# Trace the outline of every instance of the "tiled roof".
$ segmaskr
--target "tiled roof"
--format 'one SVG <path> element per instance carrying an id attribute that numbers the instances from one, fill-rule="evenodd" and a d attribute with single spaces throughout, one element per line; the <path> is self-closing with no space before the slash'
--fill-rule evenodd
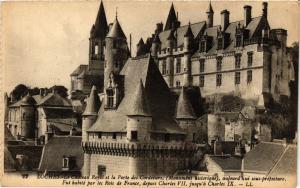
<path id="1" fill-rule="evenodd" d="M 280 143 L 266 142 L 262 142 L 256 146 L 250 151 L 245 155 L 244 162 L 244 171 L 247 172 L 254 172 L 266 174 L 268 173 L 278 160 L 284 151 L 285 150 L 285 146 L 284 145 Z"/>
<path id="2" fill-rule="evenodd" d="M 209 157 L 224 171 L 229 171 L 233 170 L 240 171 L 241 169 L 242 160 L 241 157 L 237 156 L 225 155 L 220 156 L 216 155 L 210 155 Z"/>
<path id="3" fill-rule="evenodd" d="M 126 38 L 126 37 L 121 27 L 117 18 L 116 18 L 114 22 L 112 27 L 108 33 L 106 37 L 113 38 Z"/>
<path id="4" fill-rule="evenodd" d="M 91 92 L 89 98 L 87 100 L 87 104 L 84 112 L 83 115 L 97 115 L 101 104 L 100 101 L 97 90 L 95 86 L 93 86 L 91 90 Z"/>
<path id="5" fill-rule="evenodd" d="M 75 157 L 76 161 L 76 166 L 71 170 L 77 170 L 77 171 L 81 169 L 83 165 L 83 151 L 81 145 L 81 137 L 79 136 L 53 136 L 49 141 L 44 147 L 43 153 L 41 161 L 39 168 L 39 171 L 62 171 L 62 162 L 63 156 L 70 156 Z"/>
<path id="6" fill-rule="evenodd" d="M 195 119 L 196 117 L 194 111 L 186 93 L 184 87 L 182 87 L 181 91 L 177 105 L 177 107 L 176 118 L 181 119 Z"/>
<path id="7" fill-rule="evenodd" d="M 177 46 L 182 46 L 184 42 L 184 35 L 186 34 L 189 25 L 185 25 L 176 29 L 175 34 L 176 40 L 177 38 Z M 196 37 L 199 35 L 200 31 L 204 29 L 205 23 L 205 21 L 204 21 L 192 24 L 191 25 L 191 29 L 194 37 Z M 159 34 L 159 38 L 161 42 L 161 49 L 165 49 L 167 46 L 167 38 L 169 37 L 171 30 L 167 30 L 165 31 L 164 31 Z"/>
<path id="8" fill-rule="evenodd" d="M 132 107 L 132 102 L 136 88 L 139 84 L 141 79 L 145 88 L 145 92 L 148 100 L 153 122 L 152 131 L 156 132 L 173 133 L 184 134 L 184 132 L 177 124 L 173 117 L 173 111 L 175 107 L 175 99 L 171 93 L 169 89 L 152 58 L 141 58 L 139 59 L 129 59 L 124 66 L 120 74 L 125 76 L 125 82 L 124 86 L 125 90 L 124 97 L 116 110 L 105 110 L 103 105 L 101 106 L 98 119 L 95 124 L 88 130 L 92 132 L 96 131 L 107 132 L 126 132 L 127 115 L 129 111 Z"/>
<path id="9" fill-rule="evenodd" d="M 36 170 L 38 167 L 42 153 L 42 151 L 43 147 L 41 146 L 22 145 L 21 145 L 8 145 L 7 148 L 11 155 L 14 160 L 16 159 L 16 155 L 24 155 L 28 157 L 28 163 L 26 164 L 29 168 L 31 170 Z M 22 168 L 20 167 L 16 166 L 18 167 L 16 168 Z"/>
<path id="10" fill-rule="evenodd" d="M 271 171 L 269 175 L 268 176 L 276 177 L 281 176 L 289 176 L 293 175 L 296 176 L 297 166 L 297 146 L 295 145 L 289 145 L 284 152 L 277 163 Z"/>
<path id="11" fill-rule="evenodd" d="M 84 71 L 87 70 L 88 66 L 89 65 L 79 65 L 71 74 L 71 76 L 76 76 L 80 74 Z"/>

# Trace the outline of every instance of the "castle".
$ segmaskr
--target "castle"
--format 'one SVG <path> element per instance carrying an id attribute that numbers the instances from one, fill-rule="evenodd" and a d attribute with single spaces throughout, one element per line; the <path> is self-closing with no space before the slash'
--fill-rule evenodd
<path id="1" fill-rule="evenodd" d="M 229 12 L 225 10 L 221 12 L 221 25 L 213 25 L 213 10 L 210 3 L 207 13 L 207 21 L 181 26 L 172 3 L 171 9 L 164 28 L 162 23 L 157 24 L 156 32 L 145 42 L 141 39 L 137 46 L 137 57 L 130 59 L 127 40 L 117 17 L 108 28 L 106 21 L 100 22 L 105 25 L 94 24 L 91 34 L 97 29 L 102 32 L 101 37 L 90 38 L 90 57 L 97 57 L 101 58 L 89 63 L 103 67 L 102 71 L 104 76 L 102 84 L 92 84 L 103 91 L 103 100 L 100 101 L 97 89 L 93 86 L 89 94 L 86 107 L 82 117 L 82 146 L 84 153 L 83 176 L 96 175 L 103 177 L 110 174 L 141 175 L 170 175 L 181 169 L 189 169 L 194 162 L 193 158 L 199 150 L 198 144 L 207 135 L 207 128 L 197 121 L 203 114 L 201 110 L 201 96 L 208 97 L 215 94 L 232 93 L 244 99 L 253 100 L 255 104 L 263 103 L 270 98 L 280 100 L 281 96 L 289 96 L 288 82 L 292 79 L 288 71 L 291 67 L 287 59 L 286 46 L 287 31 L 282 29 L 270 29 L 267 18 L 267 3 L 263 3 L 263 15 L 252 19 L 250 6 L 244 6 L 245 16 L 242 21 L 229 22 Z M 96 20 L 106 20 L 102 1 Z M 179 97 L 174 91 L 180 91 Z"/>

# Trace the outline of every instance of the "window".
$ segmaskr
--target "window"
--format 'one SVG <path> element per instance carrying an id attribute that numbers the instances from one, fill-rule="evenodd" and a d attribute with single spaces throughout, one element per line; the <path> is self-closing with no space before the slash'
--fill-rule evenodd
<path id="1" fill-rule="evenodd" d="M 131 131 L 131 140 L 137 140 L 138 136 L 137 133 L 138 135 L 137 131 Z"/>
<path id="2" fill-rule="evenodd" d="M 63 165 L 62 163 L 62 168 L 66 170 L 69 168 L 69 158 L 65 156 L 63 156 L 63 161 L 62 159 Z"/>
<path id="3" fill-rule="evenodd" d="M 95 46 L 95 55 L 98 55 L 99 53 L 99 47 L 97 43 Z"/>
<path id="4" fill-rule="evenodd" d="M 162 65 L 162 74 L 166 74 L 166 60 L 163 60 Z"/>
<path id="5" fill-rule="evenodd" d="M 22 117 L 23 120 L 25 120 L 26 116 L 26 114 L 27 113 L 23 112 Z"/>
<path id="6" fill-rule="evenodd" d="M 224 49 L 223 48 L 223 39 L 224 38 L 220 37 L 218 39 L 218 50 Z"/>
<path id="7" fill-rule="evenodd" d="M 104 178 L 106 174 L 106 167 L 102 165 L 98 165 L 98 175 L 100 178 Z"/>
<path id="8" fill-rule="evenodd" d="M 236 47 L 238 47 L 242 46 L 242 39 L 241 35 L 236 35 Z"/>
<path id="9" fill-rule="evenodd" d="M 205 43 L 207 42 L 204 40 L 200 42 L 200 52 L 206 52 L 205 46 L 207 45 Z"/>
<path id="10" fill-rule="evenodd" d="M 221 71 L 222 67 L 222 58 L 218 57 L 220 58 L 217 58 L 217 69 L 216 67 L 217 71 Z"/>
<path id="11" fill-rule="evenodd" d="M 166 142 L 170 142 L 170 134 L 165 134 L 164 141 Z"/>
<path id="12" fill-rule="evenodd" d="M 116 139 L 117 138 L 117 134 L 115 133 L 112 134 L 112 139 Z"/>
<path id="13" fill-rule="evenodd" d="M 100 138 L 101 140 L 102 136 L 102 132 L 99 132 L 98 134 L 98 138 Z"/>
<path id="14" fill-rule="evenodd" d="M 235 56 L 235 69 L 240 69 L 241 59 L 241 55 L 239 54 Z"/>
<path id="15" fill-rule="evenodd" d="M 108 108 L 112 108 L 114 104 L 114 93 L 112 89 L 107 89 L 107 106 Z"/>
<path id="16" fill-rule="evenodd" d="M 204 72 L 205 68 L 205 59 L 201 59 L 200 62 L 200 72 Z"/>
<path id="17" fill-rule="evenodd" d="M 180 87 L 180 81 L 176 81 L 176 87 Z"/>
<path id="18" fill-rule="evenodd" d="M 253 63 L 253 53 L 252 52 L 248 52 L 248 67 L 251 67 Z"/>
<path id="19" fill-rule="evenodd" d="M 200 87 L 204 87 L 204 83 L 205 79 L 204 81 L 204 75 L 200 75 L 200 82 L 199 80 L 200 84 L 199 83 Z"/>
<path id="20" fill-rule="evenodd" d="M 247 83 L 253 82 L 252 81 L 252 70 L 248 70 L 247 73 Z"/>
<path id="21" fill-rule="evenodd" d="M 217 86 L 221 86 L 222 84 L 222 75 L 221 74 L 217 74 L 216 77 L 216 84 Z"/>
<path id="22" fill-rule="evenodd" d="M 179 57 L 177 58 L 176 67 L 176 73 L 180 73 L 181 71 L 181 58 Z"/>
<path id="23" fill-rule="evenodd" d="M 240 72 L 235 72 L 235 82 L 236 86 L 238 84 L 240 84 Z"/>

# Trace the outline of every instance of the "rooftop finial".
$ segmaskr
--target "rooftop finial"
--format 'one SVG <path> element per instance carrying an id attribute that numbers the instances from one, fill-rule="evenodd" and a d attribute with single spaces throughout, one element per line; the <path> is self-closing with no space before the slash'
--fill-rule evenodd
<path id="1" fill-rule="evenodd" d="M 116 20 L 118 17 L 118 7 L 116 7 Z"/>

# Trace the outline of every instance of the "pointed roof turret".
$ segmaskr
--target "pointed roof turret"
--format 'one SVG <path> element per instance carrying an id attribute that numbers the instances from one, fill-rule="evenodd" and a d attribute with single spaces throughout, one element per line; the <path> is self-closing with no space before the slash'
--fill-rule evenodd
<path id="1" fill-rule="evenodd" d="M 133 97 L 132 98 L 132 105 L 128 114 L 126 115 L 131 116 L 152 116 L 147 99 L 145 91 L 142 80 L 141 79 L 138 88 L 137 86 L 136 92 L 135 92 Z"/>
<path id="2" fill-rule="evenodd" d="M 161 43 L 159 36 L 159 34 L 157 33 L 154 38 L 153 42 L 156 43 Z"/>
<path id="3" fill-rule="evenodd" d="M 21 100 L 20 105 L 25 106 L 31 106 L 35 104 L 36 104 L 36 102 L 33 97 L 29 94 L 29 91 L 27 95 L 28 96 L 23 97 Z"/>
<path id="4" fill-rule="evenodd" d="M 93 86 L 91 90 L 91 92 L 89 98 L 87 100 L 87 104 L 84 112 L 83 115 L 97 115 L 100 107 L 100 101 L 97 90 L 95 86 Z"/>
<path id="5" fill-rule="evenodd" d="M 125 38 L 126 40 L 126 37 L 121 27 L 117 18 L 117 16 L 113 24 L 113 25 L 110 30 L 107 36 L 105 37 L 110 38 Z"/>
<path id="6" fill-rule="evenodd" d="M 141 46 L 145 44 L 142 38 L 141 38 L 138 43 L 138 44 L 136 45 Z"/>
<path id="7" fill-rule="evenodd" d="M 209 13 L 214 13 L 211 3 L 211 0 L 209 3 L 209 6 L 206 12 Z"/>
<path id="8" fill-rule="evenodd" d="M 189 100 L 185 90 L 184 87 L 182 87 L 178 102 L 177 106 L 177 110 L 176 117 L 178 119 L 195 119 L 196 117 L 192 106 Z"/>
<path id="9" fill-rule="evenodd" d="M 164 31 L 165 30 L 173 29 L 171 28 L 177 24 L 177 18 L 175 10 L 173 3 L 172 3 L 168 16 L 165 27 Z"/>
<path id="10" fill-rule="evenodd" d="M 186 32 L 184 36 L 185 37 L 189 37 L 193 38 L 194 36 L 192 31 L 190 21 Z"/>
<path id="11" fill-rule="evenodd" d="M 95 23 L 92 27 L 91 32 L 92 33 L 94 37 L 104 39 L 108 31 L 108 26 L 105 12 L 103 4 L 103 2 L 101 1 L 97 16 Z"/>

